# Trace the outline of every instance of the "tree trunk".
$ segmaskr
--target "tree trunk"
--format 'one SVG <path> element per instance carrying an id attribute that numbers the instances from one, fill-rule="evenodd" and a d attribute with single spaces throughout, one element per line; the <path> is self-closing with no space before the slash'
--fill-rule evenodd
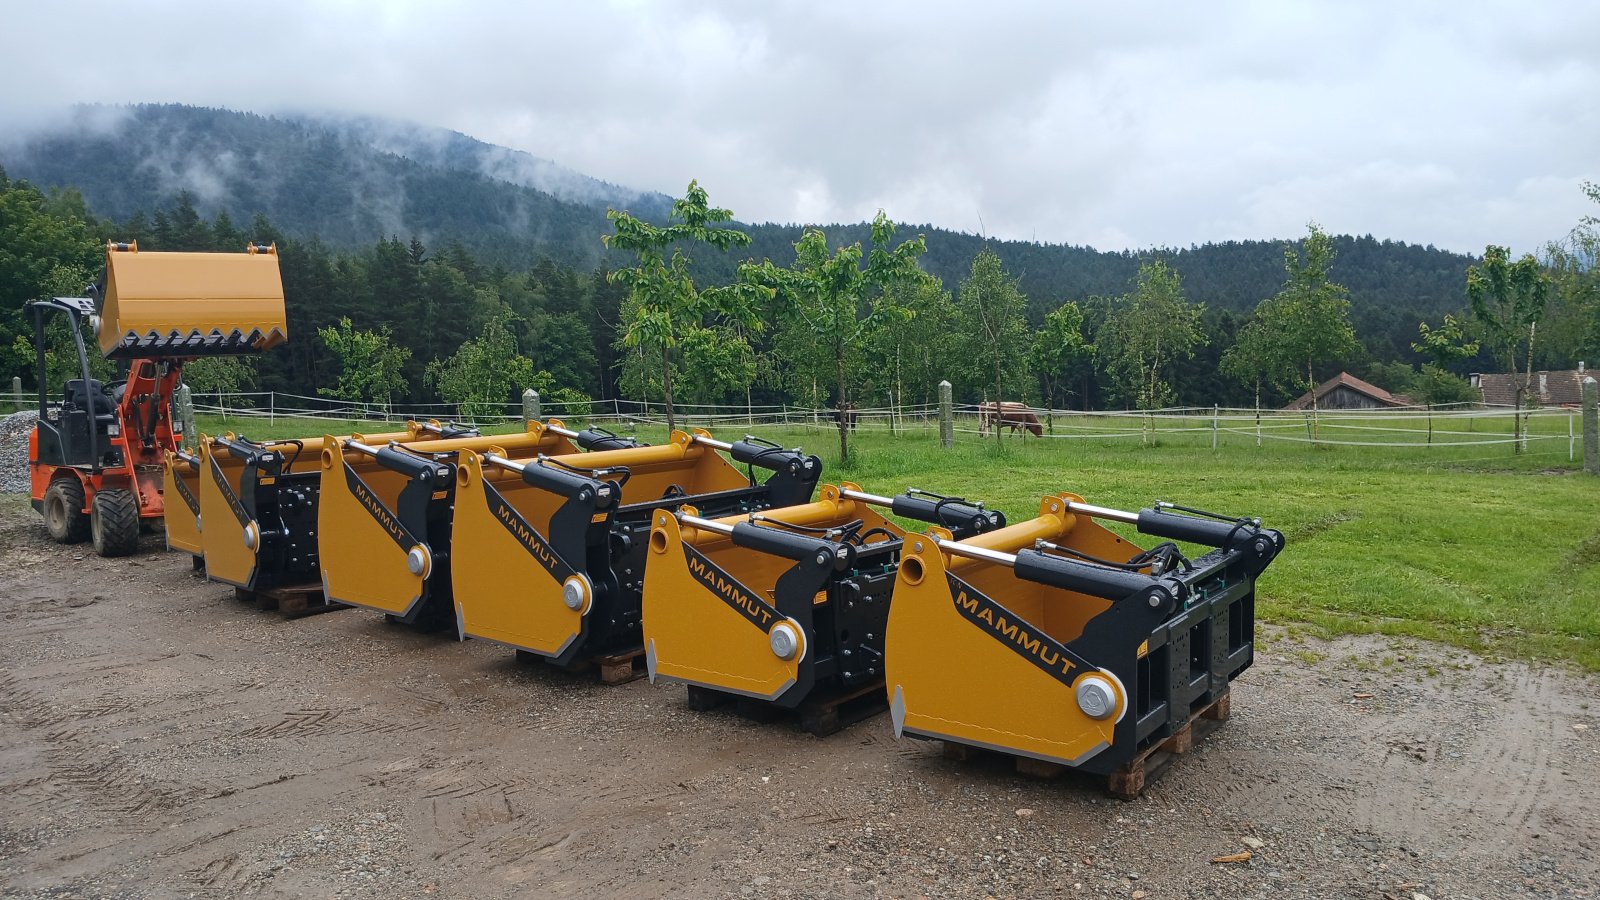
<path id="1" fill-rule="evenodd" d="M 849 423 L 847 391 L 844 358 L 842 351 L 836 343 L 835 361 L 838 390 L 838 424 L 840 444 L 840 461 L 843 466 L 848 460 L 848 427 Z"/>
<path id="2" fill-rule="evenodd" d="M 664 345 L 662 349 L 662 368 L 664 397 L 667 421 L 669 432 L 676 430 L 675 410 L 673 401 L 670 356 L 668 347 Z"/>
<path id="3" fill-rule="evenodd" d="M 995 365 L 996 387 L 996 408 L 995 429 L 997 441 L 997 449 L 1003 447 L 1001 425 L 1003 421 L 1002 388 L 1002 373 L 1001 360 L 997 345 L 994 359 Z"/>
<path id="4" fill-rule="evenodd" d="M 1315 381 L 1311 362 L 1308 359 L 1308 382 L 1310 386 L 1312 405 L 1312 414 L 1311 418 L 1312 424 L 1312 442 L 1316 443 L 1319 437 L 1318 420 L 1319 405 L 1316 391 L 1318 386 Z"/>

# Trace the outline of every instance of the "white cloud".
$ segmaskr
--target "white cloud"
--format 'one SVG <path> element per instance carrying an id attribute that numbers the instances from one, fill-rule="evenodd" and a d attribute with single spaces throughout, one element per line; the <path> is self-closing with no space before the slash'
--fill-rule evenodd
<path id="1" fill-rule="evenodd" d="M 262 9 L 156 0 L 114 17 L 85 0 L 60 0 L 11 10 L 8 30 L 24 36 L 0 62 L 4 83 L 29 87 L 0 96 L 0 123 L 13 130 L 33 126 L 71 102 L 183 102 L 268 112 L 322 110 L 392 117 L 457 129 L 628 186 L 676 194 L 698 177 L 716 201 L 750 221 L 859 221 L 882 207 L 898 219 L 1012 237 L 1119 247 L 1295 235 L 1313 218 L 1329 228 L 1476 251 L 1492 241 L 1527 250 L 1565 233 L 1589 207 L 1577 186 L 1596 172 L 1600 119 L 1591 95 L 1600 75 L 1600 6 L 1491 3 L 992 4 L 944 3 L 285 3 Z M 62 62 L 66 44 L 85 49 Z"/>

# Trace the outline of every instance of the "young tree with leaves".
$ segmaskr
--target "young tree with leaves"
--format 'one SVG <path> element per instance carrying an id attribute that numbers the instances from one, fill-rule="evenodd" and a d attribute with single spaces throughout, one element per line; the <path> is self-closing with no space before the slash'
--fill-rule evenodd
<path id="1" fill-rule="evenodd" d="M 1291 244 L 1284 249 L 1286 281 L 1280 293 L 1258 305 L 1256 316 L 1271 347 L 1266 359 L 1272 367 L 1268 375 L 1278 383 L 1312 392 L 1311 402 L 1313 439 L 1316 435 L 1318 408 L 1316 366 L 1340 359 L 1359 347 L 1349 317 L 1348 289 L 1330 279 L 1329 271 L 1336 255 L 1331 237 L 1313 222 L 1300 250 Z"/>
<path id="2" fill-rule="evenodd" d="M 463 417 L 474 420 L 500 414 L 524 388 L 548 391 L 551 379 L 548 373 L 535 371 L 532 361 L 518 352 L 509 311 L 503 311 L 490 319 L 479 337 L 464 342 L 452 357 L 428 363 L 426 376 L 441 398 L 447 402 L 460 405 Z"/>
<path id="3" fill-rule="evenodd" d="M 393 395 L 406 390 L 407 383 L 401 372 L 412 354 L 409 349 L 395 346 L 389 326 L 385 325 L 375 332 L 355 329 L 350 318 L 344 316 L 335 326 L 317 329 L 322 341 L 340 361 L 340 372 L 334 388 L 319 388 L 319 393 L 336 398 L 388 403 Z"/>
<path id="4" fill-rule="evenodd" d="M 630 288 L 629 302 L 624 304 L 620 343 L 627 349 L 645 348 L 646 355 L 658 356 L 661 367 L 661 385 L 669 429 L 676 429 L 673 386 L 674 376 L 674 352 L 682 349 L 686 336 L 719 321 L 757 332 L 763 326 L 754 311 L 753 296 L 742 284 L 699 289 L 688 271 L 691 261 L 684 246 L 703 243 L 721 251 L 748 245 L 751 239 L 744 232 L 721 225 L 733 219 L 730 210 L 710 207 L 707 194 L 694 180 L 690 182 L 685 197 L 674 202 L 671 215 L 676 221 L 664 227 L 653 226 L 616 209 L 607 212 L 615 232 L 602 238 L 607 246 L 634 253 L 639 265 L 615 270 L 607 277 Z M 699 362 L 686 354 L 685 363 L 692 366 Z"/>
<path id="5" fill-rule="evenodd" d="M 1512 380 L 1515 391 L 1514 438 L 1517 453 L 1525 451 L 1524 419 L 1532 372 L 1532 360 L 1538 324 L 1544 314 L 1550 291 L 1550 280 L 1536 258 L 1529 254 L 1512 263 L 1508 248 L 1491 245 L 1486 248 L 1483 262 L 1467 270 L 1467 292 L 1471 311 L 1483 342 Z"/>
<path id="6" fill-rule="evenodd" d="M 1042 328 L 1034 333 L 1028 357 L 1030 367 L 1041 379 L 1046 408 L 1047 426 L 1053 434 L 1053 411 L 1056 406 L 1057 396 L 1062 387 L 1072 382 L 1093 363 L 1095 349 L 1083 336 L 1083 313 L 1076 303 L 1067 301 L 1046 315 Z"/>
<path id="7" fill-rule="evenodd" d="M 1200 323 L 1203 304 L 1187 302 L 1177 272 L 1160 259 L 1140 266 L 1134 291 L 1122 298 L 1120 306 L 1112 312 L 1097 342 L 1104 351 L 1110 372 L 1122 382 L 1124 395 L 1131 394 L 1137 408 L 1145 410 L 1144 441 L 1148 446 L 1154 434 L 1154 411 L 1159 409 L 1175 394 L 1170 380 L 1170 368 L 1175 360 L 1190 358 L 1205 339 Z"/>
<path id="8" fill-rule="evenodd" d="M 836 391 L 841 462 L 849 461 L 848 427 L 851 405 L 850 376 L 873 331 L 889 318 L 909 318 L 910 312 L 895 303 L 889 286 L 923 277 L 915 262 L 927 249 L 921 236 L 890 248 L 896 227 L 880 209 L 871 226 L 872 251 L 865 254 L 860 242 L 829 253 L 826 236 L 820 229 L 808 228 L 795 246 L 796 260 L 790 268 L 778 268 L 769 261 L 743 267 L 741 277 L 748 283 L 765 287 L 784 299 L 785 328 L 800 347 L 827 354 Z"/>
<path id="9" fill-rule="evenodd" d="M 1002 439 L 999 419 L 1008 373 L 1015 379 L 1027 352 L 1026 299 L 996 253 L 985 248 L 972 261 L 968 276 L 960 285 L 957 297 L 958 312 L 963 324 L 964 356 L 974 362 L 983 360 L 984 378 L 993 377 L 997 447 Z"/>

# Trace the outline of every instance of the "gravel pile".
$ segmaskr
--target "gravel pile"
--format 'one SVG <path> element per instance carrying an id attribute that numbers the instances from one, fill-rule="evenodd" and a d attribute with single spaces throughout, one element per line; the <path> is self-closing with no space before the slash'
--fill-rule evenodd
<path id="1" fill-rule="evenodd" d="M 34 410 L 25 410 L 0 419 L 0 492 L 27 492 L 30 487 L 27 459 L 29 434 L 37 419 L 38 413 Z"/>

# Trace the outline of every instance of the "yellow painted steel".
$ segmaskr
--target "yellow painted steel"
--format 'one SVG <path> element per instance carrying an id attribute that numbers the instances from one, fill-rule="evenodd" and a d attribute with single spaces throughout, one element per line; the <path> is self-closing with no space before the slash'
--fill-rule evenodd
<path id="1" fill-rule="evenodd" d="M 656 513 L 651 535 L 643 596 L 643 631 L 653 679 L 676 681 L 768 700 L 776 699 L 795 683 L 811 635 L 800 634 L 801 648 L 787 661 L 776 656 L 768 640 L 773 626 L 788 620 L 773 613 L 774 589 L 779 578 L 796 564 L 790 559 L 735 546 L 729 536 L 682 525 L 669 513 Z M 820 528 L 861 519 L 863 532 L 879 527 L 898 537 L 905 533 L 864 503 L 842 498 L 837 486 L 823 485 L 817 502 L 763 511 L 766 519 Z M 716 520 L 730 526 L 748 520 L 741 514 Z M 705 567 L 695 554 L 722 572 L 704 568 L 698 578 L 695 569 Z M 751 600 L 767 608 L 751 614 Z"/>
<path id="2" fill-rule="evenodd" d="M 563 601 L 562 586 L 515 532 L 520 523 L 499 520 L 489 504 L 492 490 L 547 542 L 551 536 L 551 520 L 566 498 L 527 484 L 517 473 L 483 465 L 476 454 L 464 453 L 457 474 L 457 493 L 453 522 L 452 581 L 459 625 L 464 635 L 489 639 L 546 656 L 556 656 L 580 636 L 588 604 L 574 612 Z M 750 480 L 712 448 L 695 442 L 689 433 L 675 432 L 668 444 L 584 453 L 563 461 L 589 469 L 625 466 L 631 475 L 622 486 L 621 505 L 659 500 L 670 491 L 691 495 L 747 488 Z M 570 560 L 577 572 L 584 572 L 586 560 Z"/>
<path id="3" fill-rule="evenodd" d="M 245 463 L 203 433 L 199 440 L 201 464 L 199 497 L 201 525 L 212 522 L 213 530 L 199 533 L 200 553 L 207 558 L 207 576 L 238 587 L 250 587 L 255 575 L 258 554 L 244 544 L 247 530 L 253 529 L 259 539 L 261 525 L 250 518 L 238 496 Z M 284 473 L 313 471 L 318 465 L 325 438 L 308 438 L 298 442 L 304 445 L 298 454 L 291 454 Z M 406 431 L 357 437 L 384 445 L 390 441 L 426 441 L 434 436 L 411 423 Z M 266 446 L 284 446 L 295 442 L 285 441 L 267 441 Z M 221 472 L 220 482 L 215 472 Z M 187 468 L 180 465 L 171 468 Z"/>
<path id="4" fill-rule="evenodd" d="M 423 595 L 424 582 L 432 575 L 431 560 L 435 548 L 429 547 L 427 534 L 408 533 L 398 517 L 397 504 L 401 490 L 409 483 L 406 476 L 388 469 L 362 454 L 346 450 L 340 438 L 325 438 L 320 456 L 322 467 L 318 513 L 319 560 L 327 598 L 404 616 Z M 578 453 L 578 447 L 540 422 L 529 422 L 527 433 L 434 440 L 425 445 L 428 453 L 472 452 L 481 453 L 493 450 L 510 459 L 531 459 L 540 455 L 555 456 Z M 408 570 L 407 555 L 413 547 L 420 547 L 428 563 L 420 575 Z M 456 558 L 452 568 L 462 565 Z"/>
<path id="5" fill-rule="evenodd" d="M 930 540 L 911 536 L 903 552 L 886 632 L 885 661 L 887 683 L 897 730 L 956 741 L 1070 765 L 1081 762 L 1112 745 L 1115 723 L 1129 707 L 1121 682 L 1110 676 L 1117 698 L 1116 714 L 1098 721 L 1083 714 L 1076 703 L 1075 687 L 1086 674 L 1108 675 L 1101 671 L 1075 672 L 1067 684 L 961 613 L 958 604 L 969 600 L 962 585 L 951 585 L 950 574 L 1004 608 L 993 628 L 1025 643 L 1030 635 L 1044 634 L 1065 645 L 1081 635 L 1085 623 L 1111 605 L 1103 599 L 1019 579 L 1007 565 L 945 554 Z M 1031 547 L 1036 539 L 1043 539 L 1102 558 L 1127 559 L 1140 550 L 1086 516 L 1072 513 L 1064 501 L 1083 501 L 1072 494 L 1043 497 L 1038 518 L 960 542 L 1007 553 Z"/>
<path id="6" fill-rule="evenodd" d="M 196 357 L 220 351 L 192 344 L 171 348 L 136 348 L 136 342 L 153 334 L 162 342 L 184 341 L 194 336 L 236 338 L 240 345 L 220 352 L 263 352 L 283 343 L 287 337 L 283 287 L 275 248 L 238 253 L 150 252 L 116 249 L 111 244 L 107 251 L 107 271 L 98 334 L 101 351 L 108 357 L 135 355 L 144 358 L 165 356 Z"/>
<path id="7" fill-rule="evenodd" d="M 243 466 L 224 450 L 216 447 L 207 435 L 201 433 L 197 451 L 200 461 L 199 486 L 201 542 L 207 577 L 240 587 L 247 587 L 257 559 L 256 551 L 246 545 L 246 532 L 253 527 L 259 535 L 259 527 L 248 518 L 239 499 L 240 482 Z"/>
<path id="8" fill-rule="evenodd" d="M 205 471 L 196 472 L 175 453 L 169 450 L 165 453 L 163 491 L 165 503 L 164 525 L 168 549 L 187 552 L 197 556 L 203 555 L 199 510 L 200 480 Z"/>

